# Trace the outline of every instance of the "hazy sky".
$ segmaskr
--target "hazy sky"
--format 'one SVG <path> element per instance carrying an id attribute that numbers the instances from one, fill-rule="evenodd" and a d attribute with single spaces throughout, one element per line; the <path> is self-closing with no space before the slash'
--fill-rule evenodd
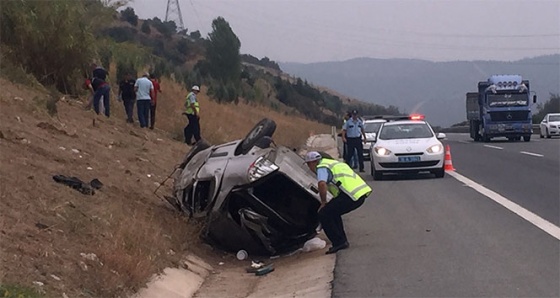
<path id="1" fill-rule="evenodd" d="M 250 54 L 259 58 L 266 57 L 279 62 L 302 62 L 339 61 L 359 57 L 384 58 L 414 58 L 435 61 L 478 60 L 493 60 L 510 61 L 535 56 L 560 53 L 560 0 L 337 0 L 190 0 L 179 0 L 184 23 L 189 32 L 199 30 L 204 38 L 211 30 L 211 21 L 220 15 L 227 21 L 241 42 L 241 53 Z M 168 0 L 134 0 L 129 6 L 134 8 L 139 17 L 144 19 L 158 17 L 164 21 Z"/>

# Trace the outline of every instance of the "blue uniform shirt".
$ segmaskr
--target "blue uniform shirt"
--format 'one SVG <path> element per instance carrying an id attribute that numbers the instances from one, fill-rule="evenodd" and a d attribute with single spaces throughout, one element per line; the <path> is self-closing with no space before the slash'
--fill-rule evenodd
<path id="1" fill-rule="evenodd" d="M 359 118 L 355 120 L 353 118 L 349 118 L 344 124 L 343 128 L 346 132 L 346 137 L 349 138 L 356 138 L 360 137 L 361 139 L 362 134 L 363 122 Z"/>
<path id="2" fill-rule="evenodd" d="M 320 181 L 324 181 L 327 183 L 331 182 L 333 177 L 332 178 L 332 173 L 328 168 L 320 167 L 322 168 L 317 168 L 317 180 Z"/>

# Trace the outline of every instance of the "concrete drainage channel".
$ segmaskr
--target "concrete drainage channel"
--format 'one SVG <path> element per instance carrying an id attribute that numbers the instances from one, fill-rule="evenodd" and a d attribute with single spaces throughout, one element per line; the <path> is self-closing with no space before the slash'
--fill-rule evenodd
<path id="1" fill-rule="evenodd" d="M 334 254 L 324 255 L 324 249 L 305 252 L 301 249 L 288 255 L 262 260 L 264 264 L 273 264 L 274 271 L 268 271 L 262 275 L 247 272 L 252 264 L 251 256 L 241 262 L 235 259 L 239 265 L 225 267 L 220 264 L 210 264 L 195 255 L 189 255 L 185 257 L 183 268 L 166 268 L 161 275 L 154 276 L 148 284 L 131 298 L 179 298 L 202 297 L 313 297 L 331 297 L 333 274 L 336 258 Z M 338 156 L 336 142 L 330 134 L 311 135 L 306 144 L 307 149 L 302 154 L 309 150 L 324 151 L 332 156 Z M 326 239 L 323 234 L 319 234 L 319 238 Z"/>

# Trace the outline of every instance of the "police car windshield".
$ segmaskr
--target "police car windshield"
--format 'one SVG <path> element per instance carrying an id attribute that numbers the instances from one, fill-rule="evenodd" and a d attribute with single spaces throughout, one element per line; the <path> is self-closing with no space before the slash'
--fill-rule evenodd
<path id="1" fill-rule="evenodd" d="M 402 124 L 395 124 L 387 125 L 383 126 L 379 135 L 379 139 L 387 140 L 402 139 L 427 138 L 433 137 L 433 134 L 430 128 L 424 123 L 404 123 Z"/>

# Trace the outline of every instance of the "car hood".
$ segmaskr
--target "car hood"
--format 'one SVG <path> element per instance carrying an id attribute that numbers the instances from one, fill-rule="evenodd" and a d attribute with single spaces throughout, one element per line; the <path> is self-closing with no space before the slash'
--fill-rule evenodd
<path id="1" fill-rule="evenodd" d="M 549 125 L 555 125 L 560 126 L 560 121 L 552 121 L 547 123 L 551 124 Z"/>
<path id="2" fill-rule="evenodd" d="M 406 139 L 386 140 L 382 140 L 381 143 L 379 139 L 377 143 L 376 142 L 376 147 L 385 147 L 395 153 L 403 153 L 424 152 L 429 146 L 437 144 L 441 144 L 437 139 L 433 138 L 415 138 L 413 139 Z"/>

